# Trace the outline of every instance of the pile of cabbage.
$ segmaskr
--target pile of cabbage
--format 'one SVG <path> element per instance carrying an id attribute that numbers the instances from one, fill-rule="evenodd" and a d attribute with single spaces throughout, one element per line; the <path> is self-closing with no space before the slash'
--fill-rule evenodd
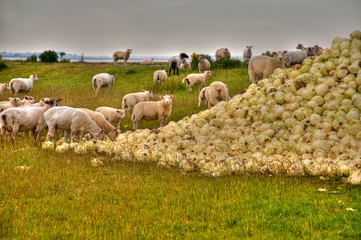
<path id="1" fill-rule="evenodd" d="M 96 144 L 89 142 L 70 145 L 60 145 L 55 149 L 60 152 L 67 148 L 72 148 L 75 152 L 82 153 L 90 151 L 103 152 L 123 160 L 136 161 L 154 161 L 163 166 L 175 166 L 187 171 L 199 171 L 207 175 L 216 176 L 228 174 L 260 173 L 273 174 L 285 174 L 293 176 L 311 175 L 316 176 L 341 176 L 348 177 L 348 181 L 353 184 L 361 184 L 361 31 L 355 31 L 350 34 L 350 39 L 337 37 L 333 41 L 331 49 L 325 49 L 320 56 L 305 59 L 302 64 L 286 69 L 277 69 L 270 77 L 250 86 L 245 93 L 236 96 L 227 102 L 222 102 L 214 107 L 176 122 L 170 122 L 167 126 L 154 130 L 144 129 L 133 132 L 129 131 L 120 135 L 116 142 L 104 141 Z"/>

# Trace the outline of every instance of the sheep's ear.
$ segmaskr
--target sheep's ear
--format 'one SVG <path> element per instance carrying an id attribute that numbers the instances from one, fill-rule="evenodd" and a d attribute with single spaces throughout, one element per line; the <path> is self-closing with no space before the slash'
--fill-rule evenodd
<path id="1" fill-rule="evenodd" d="M 272 55 L 277 55 L 277 53 L 276 52 L 272 52 Z"/>
<path id="2" fill-rule="evenodd" d="M 121 113 L 120 110 L 116 110 L 117 113 Z"/>
<path id="3" fill-rule="evenodd" d="M 29 98 L 26 94 L 24 98 L 27 100 L 29 100 Z"/>
<path id="4" fill-rule="evenodd" d="M 174 95 L 170 95 L 170 98 L 174 98 Z"/>
<path id="5" fill-rule="evenodd" d="M 163 96 L 159 96 L 160 99 L 163 99 Z"/>
<path id="6" fill-rule="evenodd" d="M 104 133 L 104 129 L 103 130 L 102 128 L 101 133 Z"/>
<path id="7" fill-rule="evenodd" d="M 3 107 L 2 109 L 1 107 L 0 112 L 4 111 Z"/>
<path id="8" fill-rule="evenodd" d="M 287 53 L 289 51 L 284 51 L 283 54 Z"/>
<path id="9" fill-rule="evenodd" d="M 56 100 L 58 101 L 56 102 L 59 102 L 63 100 L 60 98 Z"/>
<path id="10" fill-rule="evenodd" d="M 41 101 L 45 102 L 43 97 L 41 100 Z"/>
<path id="11" fill-rule="evenodd" d="M 115 128 L 114 131 L 117 131 L 118 129 L 119 128 Z"/>
<path id="12" fill-rule="evenodd" d="M 129 110 L 126 108 L 122 110 L 127 111 Z"/>
<path id="13" fill-rule="evenodd" d="M 151 93 L 152 93 L 152 90 L 148 91 Z"/>

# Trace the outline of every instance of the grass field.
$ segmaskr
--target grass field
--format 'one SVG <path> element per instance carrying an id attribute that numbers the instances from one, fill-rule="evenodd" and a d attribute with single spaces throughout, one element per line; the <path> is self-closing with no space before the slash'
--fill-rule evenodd
<path id="1" fill-rule="evenodd" d="M 297 178 L 262 175 L 231 176 L 212 178 L 195 173 L 185 174 L 176 169 L 159 168 L 154 163 L 139 163 L 125 162 L 102 156 L 104 165 L 100 167 L 91 166 L 92 155 L 77 155 L 71 151 L 65 154 L 43 151 L 40 146 L 45 137 L 45 130 L 36 143 L 27 135 L 18 137 L 14 144 L 6 140 L 0 143 L 0 239 L 7 239 L 273 239 L 361 239 L 361 187 L 345 185 L 341 179 L 325 179 L 305 177 Z M 54 97 L 63 99 L 61 105 L 94 109 L 99 106 L 120 107 L 121 99 L 126 93 L 152 89 L 156 95 L 175 94 L 173 111 L 169 121 L 176 121 L 205 109 L 204 105 L 198 109 L 198 87 L 193 88 L 193 93 L 188 93 L 180 81 L 192 71 L 181 71 L 179 76 L 171 76 L 164 86 L 156 86 L 152 80 L 153 71 L 166 66 L 113 66 L 109 64 L 84 64 L 78 63 L 56 64 L 28 63 L 7 61 L 9 68 L 0 72 L 0 82 L 7 82 L 14 77 L 26 77 L 34 73 L 38 75 L 40 80 L 35 83 L 34 89 L 30 94 L 38 100 L 42 97 Z M 229 70 L 215 70 L 207 85 L 214 81 L 223 81 L 229 85 L 231 97 L 248 86 L 247 69 L 241 68 Z M 91 85 L 91 77 L 100 72 L 117 73 L 117 78 L 109 93 L 102 89 L 96 98 Z M 140 128 L 157 128 L 159 122 L 141 122 Z M 130 130 L 132 125 L 128 117 L 123 123 L 123 130 Z M 19 169 L 18 166 L 29 166 L 29 169 Z M 7 92 L 0 100 L 11 96 Z M 356 211 L 347 211 L 349 207 Z M 320 192 L 320 188 L 328 190 Z"/>

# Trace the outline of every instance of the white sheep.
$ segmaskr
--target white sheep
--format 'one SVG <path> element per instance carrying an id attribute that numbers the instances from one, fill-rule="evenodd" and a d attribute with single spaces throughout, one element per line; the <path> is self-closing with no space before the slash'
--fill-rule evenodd
<path id="1" fill-rule="evenodd" d="M 118 129 L 120 129 L 121 120 L 125 118 L 127 109 L 117 109 L 109 107 L 99 107 L 94 111 L 101 113 L 109 123 L 113 124 L 114 123 L 118 123 Z"/>
<path id="2" fill-rule="evenodd" d="M 273 73 L 276 68 L 284 68 L 285 62 L 284 56 L 283 55 L 288 52 L 286 51 L 278 51 L 277 53 L 273 52 L 274 57 L 264 56 L 265 55 L 257 56 L 255 57 L 250 60 L 248 67 L 249 78 L 252 83 L 255 84 L 260 80 L 266 78 Z"/>
<path id="3" fill-rule="evenodd" d="M 28 92 L 32 90 L 34 82 L 39 80 L 37 76 L 34 73 L 33 75 L 29 75 L 31 76 L 27 79 L 25 78 L 14 78 L 10 80 L 9 87 L 10 91 L 12 94 L 16 94 L 20 92 Z"/>
<path id="4" fill-rule="evenodd" d="M 178 56 L 175 56 L 171 57 L 168 61 L 169 72 L 168 74 L 170 77 L 171 69 L 175 70 L 174 71 L 174 75 L 175 73 L 176 68 L 177 70 L 177 75 L 179 75 L 179 67 L 182 59 L 188 58 L 188 55 L 184 53 L 182 53 Z"/>
<path id="5" fill-rule="evenodd" d="M 314 56 L 318 56 L 322 54 L 323 48 L 317 45 L 314 45 L 313 49 L 312 47 L 312 52 Z"/>
<path id="6" fill-rule="evenodd" d="M 142 60 L 140 64 L 143 65 L 153 65 L 154 58 L 148 58 L 150 59 L 146 59 Z"/>
<path id="7" fill-rule="evenodd" d="M 166 70 L 156 70 L 153 75 L 153 79 L 154 83 L 165 83 L 165 82 L 167 79 L 167 74 Z"/>
<path id="8" fill-rule="evenodd" d="M 56 130 L 58 129 L 64 131 L 64 137 L 66 142 L 69 142 L 69 136 L 72 143 L 75 137 L 81 135 L 85 131 L 89 132 L 95 140 L 102 140 L 104 137 L 104 131 L 90 118 L 88 114 L 81 110 L 69 107 L 61 106 L 63 107 L 56 107 L 50 109 L 44 113 L 44 118 L 49 130 L 45 141 L 52 141 Z"/>
<path id="9" fill-rule="evenodd" d="M 102 113 L 93 111 L 93 110 L 88 109 L 84 108 L 80 108 L 78 109 L 82 110 L 87 113 L 92 120 L 103 130 L 104 130 L 105 135 L 107 135 L 108 136 L 110 140 L 115 141 L 119 134 L 119 132 L 118 128 L 116 128 L 111 124 L 109 123 Z"/>
<path id="10" fill-rule="evenodd" d="M 110 88 L 110 86 L 114 84 L 115 78 L 117 76 L 116 72 L 114 75 L 111 75 L 107 73 L 99 73 L 101 74 L 96 74 L 92 79 L 92 85 L 95 92 L 95 95 L 97 95 L 101 87 L 106 87 L 107 89 L 108 92 Z"/>
<path id="11" fill-rule="evenodd" d="M 54 106 L 58 106 L 58 103 L 63 100 L 61 99 L 54 99 L 50 97 L 51 98 L 42 98 L 37 104 L 36 101 L 30 96 L 25 96 L 23 100 L 22 99 L 23 105 L 21 106 L 19 106 L 23 108 L 32 107 L 41 107 L 46 105 L 45 101 L 52 101 L 54 102 Z"/>
<path id="12" fill-rule="evenodd" d="M 305 58 L 307 58 L 307 54 L 305 52 L 301 51 L 290 51 L 284 54 L 285 63 L 285 67 L 289 67 L 294 64 L 302 64 L 302 63 Z"/>
<path id="13" fill-rule="evenodd" d="M 135 105 L 134 108 L 131 118 L 131 119 L 133 123 L 133 130 L 137 130 L 138 128 L 138 124 L 143 120 L 151 121 L 152 120 L 159 120 L 160 124 L 160 128 L 166 125 L 167 118 L 170 116 L 172 109 L 172 101 L 173 95 L 166 95 L 164 96 L 160 96 L 161 101 L 153 102 L 151 101 L 141 102 Z"/>
<path id="14" fill-rule="evenodd" d="M 40 133 L 44 130 L 46 126 L 45 122 L 44 115 L 43 115 L 48 109 L 57 105 L 56 100 L 49 101 L 45 101 L 45 106 L 41 107 L 19 108 L 11 108 L 7 109 L 1 113 L 0 118 L 1 134 L 3 138 L 6 132 L 12 132 L 12 138 L 14 139 L 18 132 L 24 132 L 28 130 L 32 130 L 33 132 L 34 139 L 37 139 Z"/>
<path id="15" fill-rule="evenodd" d="M 199 98 L 198 107 L 200 107 L 201 103 L 204 99 L 206 99 L 206 92 L 208 88 L 209 87 L 206 87 L 202 88 L 199 94 Z M 208 104 L 207 100 L 205 100 L 206 107 L 207 105 L 208 107 Z"/>
<path id="16" fill-rule="evenodd" d="M 218 81 L 215 81 L 208 86 L 205 91 L 205 97 L 208 104 L 208 108 L 210 108 L 218 104 L 219 102 L 224 101 L 228 101 L 229 99 L 228 90 L 228 86 L 222 82 Z"/>
<path id="17" fill-rule="evenodd" d="M 305 53 L 306 53 L 307 56 L 313 56 L 314 54 L 313 55 L 313 51 L 312 47 L 304 47 L 303 44 L 299 43 L 296 47 L 296 49 L 300 49 L 301 50 Z"/>
<path id="18" fill-rule="evenodd" d="M 215 54 L 216 61 L 223 58 L 231 58 L 231 54 L 230 51 L 226 48 L 220 48 L 222 49 L 218 49 Z"/>
<path id="19" fill-rule="evenodd" d="M 118 51 L 114 52 L 113 57 L 114 66 L 115 65 L 117 65 L 117 61 L 120 59 L 123 59 L 126 66 L 127 64 L 127 60 L 129 59 L 130 55 L 131 54 L 133 49 L 127 49 L 127 51 L 123 52 L 125 51 Z"/>
<path id="20" fill-rule="evenodd" d="M 252 56 L 252 53 L 251 48 L 254 46 L 246 46 L 246 48 L 243 52 L 243 57 L 245 62 L 249 62 Z"/>
<path id="21" fill-rule="evenodd" d="M 181 62 L 180 67 L 179 65 L 179 69 L 188 69 L 192 66 L 190 64 L 186 59 L 182 59 Z"/>
<path id="22" fill-rule="evenodd" d="M 143 92 L 133 93 L 128 94 L 123 97 L 122 102 L 122 109 L 126 109 L 126 108 L 130 111 L 137 103 L 151 100 L 154 96 L 152 91 L 143 90 Z"/>
<path id="23" fill-rule="evenodd" d="M 199 56 L 198 61 L 199 62 L 198 65 L 199 72 L 204 73 L 206 71 L 210 69 L 211 65 L 209 61 L 207 61 L 209 60 L 203 57 L 204 56 Z"/>
<path id="24" fill-rule="evenodd" d="M 7 91 L 5 90 L 9 90 L 9 85 L 7 83 L 4 83 L 0 84 L 0 97 Z"/>
<path id="25" fill-rule="evenodd" d="M 0 109 L 6 109 L 14 107 L 22 106 L 23 105 L 23 101 L 19 98 L 11 98 L 10 96 L 9 101 L 4 101 L 0 102 Z"/>
<path id="26" fill-rule="evenodd" d="M 193 86 L 199 83 L 200 87 L 204 87 L 207 79 L 208 77 L 212 76 L 212 75 L 211 71 L 208 70 L 201 74 L 191 74 L 186 77 L 182 80 L 182 83 L 186 83 L 188 93 L 192 91 L 192 86 Z"/>

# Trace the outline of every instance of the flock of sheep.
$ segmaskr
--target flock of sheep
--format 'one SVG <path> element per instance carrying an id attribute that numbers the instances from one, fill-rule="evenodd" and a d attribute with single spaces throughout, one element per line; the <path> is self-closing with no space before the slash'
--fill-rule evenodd
<path id="1" fill-rule="evenodd" d="M 75 108 L 64 106 L 59 107 L 58 103 L 62 99 L 44 98 L 38 103 L 31 97 L 27 96 L 22 100 L 18 98 L 11 98 L 7 101 L 0 102 L 0 125 L 2 138 L 8 132 L 12 133 L 13 140 L 18 133 L 32 130 L 35 140 L 44 129 L 48 128 L 47 141 L 52 141 L 56 130 L 62 130 L 66 142 L 73 142 L 75 138 L 82 139 L 82 132 L 89 132 L 95 140 L 102 140 L 106 134 L 111 140 L 115 140 L 119 134 L 121 120 L 125 118 L 127 111 L 132 111 L 131 119 L 133 123 L 133 130 L 138 129 L 139 123 L 143 120 L 159 120 L 161 127 L 165 126 L 167 119 L 171 115 L 173 95 L 160 96 L 160 101 L 152 101 L 154 92 L 144 90 L 143 92 L 131 93 L 124 96 L 122 100 L 122 110 L 108 107 L 99 107 L 95 111 L 83 108 Z M 260 56 L 252 58 L 251 46 L 247 46 L 244 52 L 244 59 L 249 62 L 248 70 L 251 83 L 255 83 L 259 80 L 267 77 L 277 68 L 282 68 L 302 62 L 307 56 L 318 55 L 323 49 L 316 45 L 312 48 L 307 48 L 300 44 L 296 47 L 302 51 L 286 52 L 273 52 L 274 57 Z M 206 87 L 206 81 L 211 76 L 210 63 L 206 58 L 200 56 L 198 60 L 199 74 L 191 74 L 185 77 L 182 82 L 186 84 L 187 91 L 191 93 L 193 85 L 199 85 L 199 99 L 198 108 L 204 99 L 209 109 L 222 101 L 228 101 L 230 98 L 228 94 L 228 86 L 222 82 L 216 81 Z M 12 78 L 9 84 L 0 84 L 0 97 L 7 89 L 13 94 L 31 91 L 35 82 L 39 78 L 34 74 L 27 78 Z M 101 73 L 92 77 L 92 85 L 96 96 L 102 87 L 109 89 L 114 83 L 116 74 Z M 168 75 L 179 73 L 179 69 L 190 68 L 187 54 L 181 53 L 180 55 L 171 57 L 168 62 Z M 113 59 L 116 66 L 118 59 L 123 59 L 126 65 L 133 49 L 129 49 L 124 52 L 118 51 L 113 54 Z M 164 83 L 167 79 L 167 70 L 156 70 L 153 75 L 153 82 L 158 83 Z M 216 50 L 216 60 L 223 58 L 231 58 L 231 53 L 226 47 Z M 152 65 L 154 58 L 142 60 L 141 65 Z M 117 128 L 113 126 L 114 122 L 118 124 Z"/>

